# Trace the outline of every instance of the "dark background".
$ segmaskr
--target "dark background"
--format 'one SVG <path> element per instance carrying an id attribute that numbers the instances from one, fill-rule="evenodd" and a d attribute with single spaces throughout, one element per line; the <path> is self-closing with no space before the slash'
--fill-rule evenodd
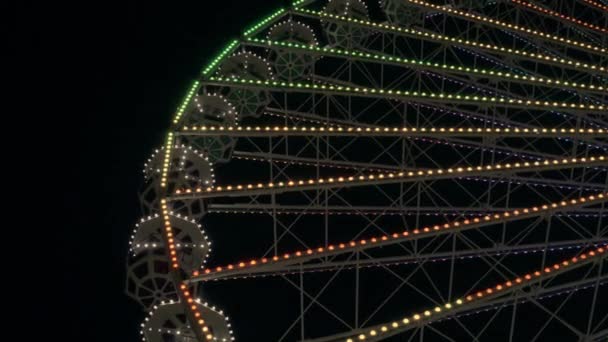
<path id="1" fill-rule="evenodd" d="M 28 37 L 24 42 L 37 44 L 48 53 L 50 60 L 43 64 L 51 66 L 52 77 L 68 84 L 70 89 L 59 97 L 60 106 L 75 109 L 68 114 L 57 111 L 65 135 L 59 139 L 65 152 L 60 155 L 70 167 L 60 169 L 64 211 L 69 213 L 69 222 L 62 221 L 63 236 L 61 240 L 64 272 L 61 301 L 48 315 L 67 314 L 60 326 L 53 326 L 67 333 L 68 339 L 83 341 L 139 341 L 139 325 L 143 316 L 139 307 L 124 294 L 125 260 L 129 235 L 139 215 L 137 191 L 141 181 L 143 164 L 154 148 L 160 146 L 175 109 L 202 68 L 229 40 L 236 37 L 250 24 L 288 2 L 284 1 L 239 0 L 159 2 L 139 1 L 103 1 L 66 4 L 21 4 L 20 17 L 37 20 L 37 27 L 17 27 Z M 66 68 L 76 71 L 76 77 L 67 76 Z M 41 63 L 40 56 L 29 55 L 33 62 Z"/>

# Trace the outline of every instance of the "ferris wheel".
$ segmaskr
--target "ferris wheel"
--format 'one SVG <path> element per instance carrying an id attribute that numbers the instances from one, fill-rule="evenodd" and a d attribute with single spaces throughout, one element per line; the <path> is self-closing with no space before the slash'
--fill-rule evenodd
<path id="1" fill-rule="evenodd" d="M 145 309 L 140 335 L 144 341 L 383 341 L 606 341 L 608 337 L 608 207 L 608 4 L 602 0 L 531 1 L 525 0 L 298 0 L 245 29 L 238 39 L 231 40 L 203 70 L 176 111 L 163 144 L 151 155 L 144 167 L 144 184 L 140 193 L 143 215 L 131 235 L 126 292 Z"/>

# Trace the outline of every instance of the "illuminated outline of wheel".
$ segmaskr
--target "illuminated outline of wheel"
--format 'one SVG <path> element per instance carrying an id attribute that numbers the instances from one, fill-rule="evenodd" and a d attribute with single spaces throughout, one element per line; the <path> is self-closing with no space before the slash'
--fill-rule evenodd
<path id="1" fill-rule="evenodd" d="M 598 304 L 606 299 L 606 268 L 608 176 L 608 99 L 607 6 L 600 1 L 582 0 L 541 5 L 520 0 L 463 0 L 444 5 L 417 0 L 385 0 L 367 5 L 360 0 L 297 1 L 288 9 L 280 9 L 246 30 L 240 39 L 231 41 L 204 70 L 177 111 L 163 147 L 157 151 L 146 168 L 148 182 L 141 196 L 147 217 L 134 233 L 129 269 L 129 293 L 152 313 L 142 326 L 143 340 L 224 341 L 233 339 L 231 326 L 204 302 L 221 292 L 222 284 L 252 277 L 259 287 L 273 286 L 273 301 L 258 296 L 240 297 L 240 291 L 217 297 L 218 305 L 251 312 L 234 318 L 238 338 L 240 319 L 256 329 L 242 334 L 266 340 L 365 341 L 394 338 L 429 340 L 488 339 L 490 335 L 512 340 L 534 340 L 556 336 L 568 340 L 596 341 L 608 335 L 607 308 Z M 206 264 L 210 241 L 198 239 L 198 220 L 211 237 L 222 235 L 221 229 L 231 229 L 229 241 L 267 250 L 263 255 L 236 255 Z M 261 307 L 276 305 L 276 318 L 251 314 Z M 239 238 L 245 226 L 259 230 L 258 240 Z M 153 220 L 162 236 L 139 232 Z M 294 288 L 298 299 L 283 301 Z M 162 285 L 152 289 L 150 277 Z M 289 320 L 285 328 L 274 323 Z M 164 262 L 165 267 L 145 266 Z"/>

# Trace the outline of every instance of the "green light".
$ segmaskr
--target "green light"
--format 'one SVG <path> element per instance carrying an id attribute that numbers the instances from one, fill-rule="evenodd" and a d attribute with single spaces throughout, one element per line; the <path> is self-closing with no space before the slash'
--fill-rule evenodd
<path id="1" fill-rule="evenodd" d="M 244 31 L 243 36 L 247 37 L 254 33 L 259 29 L 273 20 L 286 12 L 285 9 L 281 8 L 258 22 Z"/>
<path id="2" fill-rule="evenodd" d="M 177 124 L 179 121 L 184 112 L 192 97 L 196 92 L 196 89 L 197 91 L 199 85 L 199 81 L 195 81 L 191 87 L 182 103 L 178 108 L 176 114 L 174 118 L 173 123 Z"/>
<path id="3" fill-rule="evenodd" d="M 276 41 L 254 38 L 248 38 L 248 41 L 266 45 L 270 47 L 275 46 L 285 47 L 302 50 L 319 52 L 325 55 L 342 56 L 351 56 L 365 60 L 371 60 L 372 62 L 383 61 L 397 62 L 406 66 L 415 65 L 426 66 L 431 69 L 448 70 L 457 70 L 469 74 L 496 75 L 501 78 L 510 79 L 520 79 L 543 85 L 551 83 L 569 85 L 568 82 L 562 82 L 558 80 L 554 80 L 531 77 L 497 71 L 458 66 L 435 63 L 421 60 L 410 60 L 397 57 L 380 54 L 373 54 L 352 50 L 343 50 L 334 48 L 310 46 L 292 42 L 286 43 L 287 42 Z M 603 86 L 588 85 L 590 89 L 604 90 Z M 570 84 L 571 87 L 587 88 L 586 85 L 578 84 Z"/>
<path id="4" fill-rule="evenodd" d="M 305 0 L 295 0 L 294 2 L 293 0 L 292 6 L 297 7 L 307 1 Z"/>
<path id="5" fill-rule="evenodd" d="M 202 73 L 203 75 L 207 75 L 208 74 L 215 69 L 215 68 L 228 54 L 232 53 L 235 48 L 238 44 L 238 40 L 235 39 L 230 42 L 209 64 L 205 67 Z"/>

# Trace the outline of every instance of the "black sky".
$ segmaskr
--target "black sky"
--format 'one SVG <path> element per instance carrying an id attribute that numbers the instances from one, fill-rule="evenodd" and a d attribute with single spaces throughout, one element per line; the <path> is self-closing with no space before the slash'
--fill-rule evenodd
<path id="1" fill-rule="evenodd" d="M 72 4 L 46 4 L 42 8 L 25 3 L 19 13 L 23 17 L 35 16 L 38 21 L 36 28 L 19 27 L 28 37 L 26 43 L 40 44 L 53 61 L 53 74 L 63 79 L 63 67 L 76 71 L 75 81 L 61 79 L 73 89 L 60 98 L 61 105 L 77 109 L 62 117 L 66 130 L 77 128 L 62 142 L 67 151 L 63 156 L 73 166 L 60 171 L 71 182 L 62 183 L 63 205 L 70 218 L 68 225 L 63 225 L 64 268 L 62 309 L 69 313 L 70 327 L 66 331 L 70 339 L 82 341 L 139 341 L 138 327 L 142 317 L 139 307 L 124 294 L 126 249 L 130 232 L 139 215 L 137 190 L 141 180 L 143 163 L 153 149 L 161 144 L 173 112 L 191 83 L 214 54 L 252 22 L 281 6 L 282 1 L 240 0 L 162 2 L 134 1 L 83 2 Z M 48 34 L 44 28 L 52 26 L 58 33 Z M 36 12 L 28 12 L 35 6 Z"/>

